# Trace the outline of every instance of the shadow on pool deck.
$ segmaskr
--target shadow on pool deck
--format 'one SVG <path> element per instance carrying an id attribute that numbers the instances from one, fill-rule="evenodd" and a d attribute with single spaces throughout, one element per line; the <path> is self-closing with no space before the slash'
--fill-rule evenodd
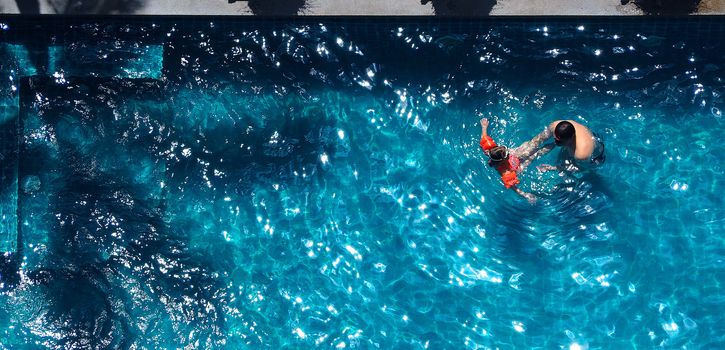
<path id="1" fill-rule="evenodd" d="M 169 14 L 186 15 L 202 15 L 206 14 L 229 15 L 251 14 L 265 16 L 324 15 L 427 15 L 473 17 L 484 17 L 490 15 L 642 15 L 725 14 L 725 2 L 721 0 L 590 0 L 583 1 L 561 0 L 378 0 L 356 1 L 324 0 L 215 0 L 200 1 L 196 0 L 0 0 L 0 13 L 42 14 L 136 14 L 159 15 Z"/>
<path id="2" fill-rule="evenodd" d="M 144 5 L 145 0 L 97 0 L 93 1 L 85 0 L 48 0 L 47 3 L 55 14 L 101 14 L 124 13 L 134 13 Z M 41 14 L 41 0 L 14 0 L 21 14 Z"/>
<path id="3" fill-rule="evenodd" d="M 242 0 L 240 1 L 248 1 L 248 5 L 253 14 L 265 16 L 266 15 L 295 15 L 307 8 L 306 0 L 278 0 L 274 1 L 264 0 Z M 230 4 L 240 0 L 227 0 Z"/>
<path id="4" fill-rule="evenodd" d="M 39 0 L 15 0 L 19 11 L 22 14 L 40 14 L 40 5 Z M 0 11 L 3 10 L 0 6 Z"/>
<path id="5" fill-rule="evenodd" d="M 635 0 L 632 2 L 648 15 L 684 15 L 696 12 L 701 1 L 699 0 Z M 623 5 L 631 1 L 629 0 L 621 0 Z"/>
<path id="6" fill-rule="evenodd" d="M 489 15 L 491 11 L 498 1 L 494 0 L 421 0 L 421 4 L 425 5 L 432 2 L 432 4 L 435 15 L 444 16 L 474 16 Z"/>

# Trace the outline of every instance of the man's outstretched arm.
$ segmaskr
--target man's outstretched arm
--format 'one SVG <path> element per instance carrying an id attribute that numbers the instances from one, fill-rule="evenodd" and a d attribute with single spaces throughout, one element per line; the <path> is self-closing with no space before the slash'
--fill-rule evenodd
<path id="1" fill-rule="evenodd" d="M 521 164 L 521 171 L 523 171 L 536 159 L 550 152 L 556 146 L 553 144 L 547 144 L 537 150 L 529 157 L 523 162 Z"/>
<path id="2" fill-rule="evenodd" d="M 520 157 L 525 158 L 530 158 L 534 159 L 550 151 L 550 149 L 541 154 L 537 154 L 538 151 L 542 144 L 548 140 L 553 137 L 553 133 L 549 124 L 545 129 L 530 140 L 523 143 L 515 149 L 516 154 Z"/>
<path id="3" fill-rule="evenodd" d="M 556 166 L 548 164 L 544 164 L 537 166 L 538 171 L 543 173 L 544 172 L 556 170 L 554 171 L 563 171 L 572 173 L 582 171 L 582 169 L 573 162 L 569 162 L 564 164 L 560 164 Z"/>

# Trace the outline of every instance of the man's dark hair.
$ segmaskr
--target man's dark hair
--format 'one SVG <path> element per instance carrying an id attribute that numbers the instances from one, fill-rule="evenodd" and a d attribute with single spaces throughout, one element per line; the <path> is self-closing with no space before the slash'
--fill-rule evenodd
<path id="1" fill-rule="evenodd" d="M 556 139 L 556 143 L 559 144 L 563 142 L 569 141 L 571 139 L 575 136 L 575 129 L 573 124 L 567 121 L 560 121 L 556 126 L 554 131 L 554 135 Z"/>

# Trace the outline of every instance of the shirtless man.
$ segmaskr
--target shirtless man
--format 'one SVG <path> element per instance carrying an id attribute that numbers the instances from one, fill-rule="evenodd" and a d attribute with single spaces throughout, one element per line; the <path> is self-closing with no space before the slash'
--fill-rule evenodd
<path id="1" fill-rule="evenodd" d="M 605 159 L 604 152 L 604 145 L 600 138 L 594 134 L 585 126 L 573 120 L 558 120 L 553 122 L 540 133 L 531 140 L 525 143 L 520 146 L 524 153 L 532 155 L 533 160 L 549 152 L 556 146 L 561 146 L 561 150 L 557 166 L 553 166 L 548 164 L 544 164 L 537 167 L 539 171 L 543 172 L 551 170 L 558 170 L 579 171 L 584 168 L 589 167 L 603 163 Z M 549 140 L 553 136 L 555 142 L 541 146 L 545 141 Z"/>

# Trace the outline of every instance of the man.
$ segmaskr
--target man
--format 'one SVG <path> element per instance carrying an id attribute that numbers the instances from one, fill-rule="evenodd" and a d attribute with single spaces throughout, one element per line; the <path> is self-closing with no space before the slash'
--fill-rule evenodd
<path id="1" fill-rule="evenodd" d="M 531 140 L 521 145 L 522 152 L 527 154 L 532 153 L 531 160 L 535 159 L 547 153 L 557 146 L 561 147 L 557 166 L 546 164 L 538 166 L 537 169 L 542 172 L 560 169 L 560 170 L 579 171 L 585 168 L 601 164 L 605 161 L 604 150 L 604 145 L 600 138 L 594 134 L 585 126 L 573 120 L 558 120 L 553 122 L 540 133 Z M 553 137 L 555 143 L 540 146 L 546 141 Z"/>

